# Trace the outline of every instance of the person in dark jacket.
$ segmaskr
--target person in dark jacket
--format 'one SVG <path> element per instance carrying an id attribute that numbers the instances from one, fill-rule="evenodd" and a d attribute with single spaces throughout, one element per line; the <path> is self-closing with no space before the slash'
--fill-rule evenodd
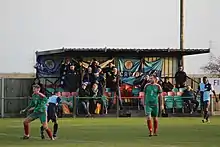
<path id="1" fill-rule="evenodd" d="M 77 72 L 76 65 L 72 62 L 70 58 L 66 58 L 65 63 L 61 65 L 60 73 L 61 79 L 61 84 L 65 91 L 70 92 L 74 92 L 78 89 L 80 81 L 80 77 L 78 73 Z"/>
<path id="2" fill-rule="evenodd" d="M 108 80 L 109 80 L 109 86 L 111 93 L 111 97 L 117 96 L 116 97 L 118 98 L 119 102 L 120 109 L 122 110 L 123 108 L 122 100 L 119 94 L 120 90 L 119 91 L 119 87 L 121 83 L 117 68 L 113 68 L 112 74 L 111 75 Z M 109 107 L 110 109 L 113 103 L 113 99 L 110 99 L 109 103 Z"/>
<path id="3" fill-rule="evenodd" d="M 95 79 L 96 81 L 94 82 L 98 84 L 98 88 L 101 95 L 103 95 L 104 91 L 105 83 L 104 73 L 103 75 L 101 68 L 98 68 L 98 69 L 97 73 L 93 74 L 95 75 Z"/>
<path id="4" fill-rule="evenodd" d="M 178 85 L 180 86 L 176 88 L 184 88 L 186 83 L 187 78 L 187 74 L 183 71 L 183 67 L 181 66 L 180 66 L 178 71 L 176 72 L 175 77 L 176 85 Z"/>
<path id="5" fill-rule="evenodd" d="M 187 86 L 187 87 L 184 91 L 182 95 L 182 97 L 185 97 L 183 98 L 185 103 L 187 104 L 191 114 L 196 111 L 197 111 L 199 104 L 199 103 L 196 99 L 196 95 L 192 88 L 189 86 Z"/>
<path id="6" fill-rule="evenodd" d="M 83 82 L 88 82 L 88 86 L 89 84 L 91 88 L 91 84 L 94 79 L 94 74 L 92 72 L 92 68 L 91 67 L 87 67 L 89 68 L 87 69 L 85 74 L 83 78 Z"/>
<path id="7" fill-rule="evenodd" d="M 113 70 L 114 67 L 115 69 L 115 66 L 111 61 L 108 66 L 109 67 L 107 67 L 102 70 L 104 74 L 105 72 L 106 74 L 106 88 L 110 88 L 111 82 L 111 80 L 109 79 L 112 74 Z"/>
<path id="8" fill-rule="evenodd" d="M 89 103 L 90 91 L 87 86 L 89 84 L 86 82 L 81 85 L 83 86 L 79 88 L 79 97 L 83 97 L 78 99 L 80 100 L 79 101 L 82 105 L 87 117 L 91 116 L 91 115 L 89 111 Z M 84 97 L 88 97 L 88 99 L 86 98 Z"/>
<path id="9" fill-rule="evenodd" d="M 99 67 L 100 69 L 99 63 L 96 59 L 92 59 L 94 60 L 92 61 L 90 66 L 88 66 L 92 68 L 92 72 L 95 73 L 96 72 Z"/>
<path id="10" fill-rule="evenodd" d="M 102 95 L 99 90 L 98 88 L 98 84 L 96 83 L 95 82 L 92 86 L 91 90 L 90 95 L 92 98 L 90 101 L 91 105 L 92 104 L 90 108 L 91 111 L 89 111 L 93 114 L 95 114 L 95 110 L 98 103 L 101 104 L 101 109 L 100 114 L 103 114 L 104 112 L 104 104 L 101 98 L 102 96 Z"/>
<path id="11" fill-rule="evenodd" d="M 163 80 L 165 81 L 162 83 L 162 87 L 164 92 L 168 92 L 172 91 L 173 87 L 174 87 L 169 81 L 167 77 Z"/>

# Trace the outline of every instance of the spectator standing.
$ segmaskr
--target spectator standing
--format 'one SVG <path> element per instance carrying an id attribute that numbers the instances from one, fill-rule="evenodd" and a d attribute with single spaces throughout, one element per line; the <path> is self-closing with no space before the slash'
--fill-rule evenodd
<path id="1" fill-rule="evenodd" d="M 88 86 L 91 87 L 91 84 L 94 78 L 94 76 L 92 72 L 92 67 L 88 67 L 88 69 L 87 69 L 85 74 L 83 78 L 83 82 L 88 82 Z"/>
<path id="2" fill-rule="evenodd" d="M 82 105 L 85 113 L 87 117 L 91 116 L 90 112 L 89 111 L 89 101 L 90 97 L 89 99 L 90 95 L 90 91 L 87 86 L 89 84 L 86 82 L 84 83 L 83 83 L 81 87 L 79 89 L 79 97 L 83 97 L 83 98 L 79 98 L 79 101 Z M 86 97 L 87 97 L 89 98 L 84 98 Z"/>
<path id="3" fill-rule="evenodd" d="M 101 68 L 98 68 L 97 74 L 96 72 L 95 75 L 96 82 L 94 82 L 98 84 L 98 88 L 101 95 L 103 95 L 105 86 L 105 81 L 104 74 L 102 72 Z"/>
<path id="4" fill-rule="evenodd" d="M 100 104 L 101 106 L 100 114 L 103 114 L 104 112 L 104 106 L 103 102 L 101 98 L 102 96 L 98 88 L 98 84 L 94 83 L 92 86 L 90 95 L 92 98 L 90 101 L 91 104 L 93 104 L 89 106 L 91 106 L 90 109 L 91 114 L 95 114 L 95 111 L 97 104 Z"/>
<path id="5" fill-rule="evenodd" d="M 121 97 L 120 99 L 119 94 L 120 91 L 119 90 L 119 85 L 121 81 L 120 80 L 117 68 L 113 68 L 113 70 L 111 76 L 109 78 L 109 86 L 111 93 L 111 97 L 113 97 L 114 99 L 115 93 L 119 101 L 119 105 L 121 110 L 123 109 Z M 113 103 L 113 99 L 110 99 L 109 103 L 109 107 L 111 107 Z"/>
<path id="6" fill-rule="evenodd" d="M 99 67 L 99 63 L 96 59 L 92 59 L 94 60 L 92 61 L 90 66 L 88 66 L 92 68 L 92 73 L 95 73 L 98 69 L 100 66 Z"/>
<path id="7" fill-rule="evenodd" d="M 78 76 L 76 68 L 75 68 L 76 66 L 71 62 L 70 58 L 66 58 L 65 63 L 61 65 L 60 73 L 61 75 L 61 84 L 65 91 L 70 92 L 75 92 L 79 87 L 80 78 Z"/>
<path id="8" fill-rule="evenodd" d="M 187 77 L 187 75 L 185 71 L 184 73 L 183 66 L 180 66 L 178 71 L 176 72 L 175 77 L 176 85 L 180 87 L 176 87 L 179 88 L 184 88 L 186 83 Z"/>
<path id="9" fill-rule="evenodd" d="M 108 66 L 109 67 L 104 68 L 103 71 L 105 74 L 106 72 L 106 88 L 110 88 L 111 83 L 111 79 L 110 78 L 112 74 L 113 70 L 114 67 L 115 69 L 115 66 L 111 61 Z"/>

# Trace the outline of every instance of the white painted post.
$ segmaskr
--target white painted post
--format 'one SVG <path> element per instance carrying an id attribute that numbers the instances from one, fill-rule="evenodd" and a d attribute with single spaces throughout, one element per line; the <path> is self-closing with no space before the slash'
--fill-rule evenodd
<path id="1" fill-rule="evenodd" d="M 5 93 L 4 88 L 4 78 L 1 78 L 1 117 L 4 118 L 4 105 L 5 107 L 4 102 L 4 100 L 5 96 L 4 98 Z"/>

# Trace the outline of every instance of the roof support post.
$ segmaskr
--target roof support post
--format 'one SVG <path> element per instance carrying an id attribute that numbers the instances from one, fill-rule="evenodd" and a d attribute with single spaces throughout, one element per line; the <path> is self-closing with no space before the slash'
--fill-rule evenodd
<path id="1" fill-rule="evenodd" d="M 179 7 L 180 11 L 180 50 L 183 51 L 184 49 L 184 0 L 180 0 L 180 9 Z M 183 57 L 184 56 L 180 55 L 182 59 L 181 60 L 181 64 L 183 67 L 184 63 Z"/>

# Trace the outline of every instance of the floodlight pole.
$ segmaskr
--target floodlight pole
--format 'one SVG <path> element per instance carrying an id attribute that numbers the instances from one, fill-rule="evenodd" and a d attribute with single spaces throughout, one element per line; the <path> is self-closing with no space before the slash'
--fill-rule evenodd
<path id="1" fill-rule="evenodd" d="M 4 108 L 5 104 L 4 106 L 5 102 L 4 99 L 5 101 L 5 87 L 4 89 L 5 85 L 4 87 L 5 83 L 5 79 L 3 78 L 1 78 L 1 118 L 4 118 Z"/>
<path id="2" fill-rule="evenodd" d="M 181 52 L 184 51 L 184 0 L 180 0 L 180 48 Z M 180 63 L 183 67 L 184 61 L 182 54 L 181 55 L 181 59 Z"/>

